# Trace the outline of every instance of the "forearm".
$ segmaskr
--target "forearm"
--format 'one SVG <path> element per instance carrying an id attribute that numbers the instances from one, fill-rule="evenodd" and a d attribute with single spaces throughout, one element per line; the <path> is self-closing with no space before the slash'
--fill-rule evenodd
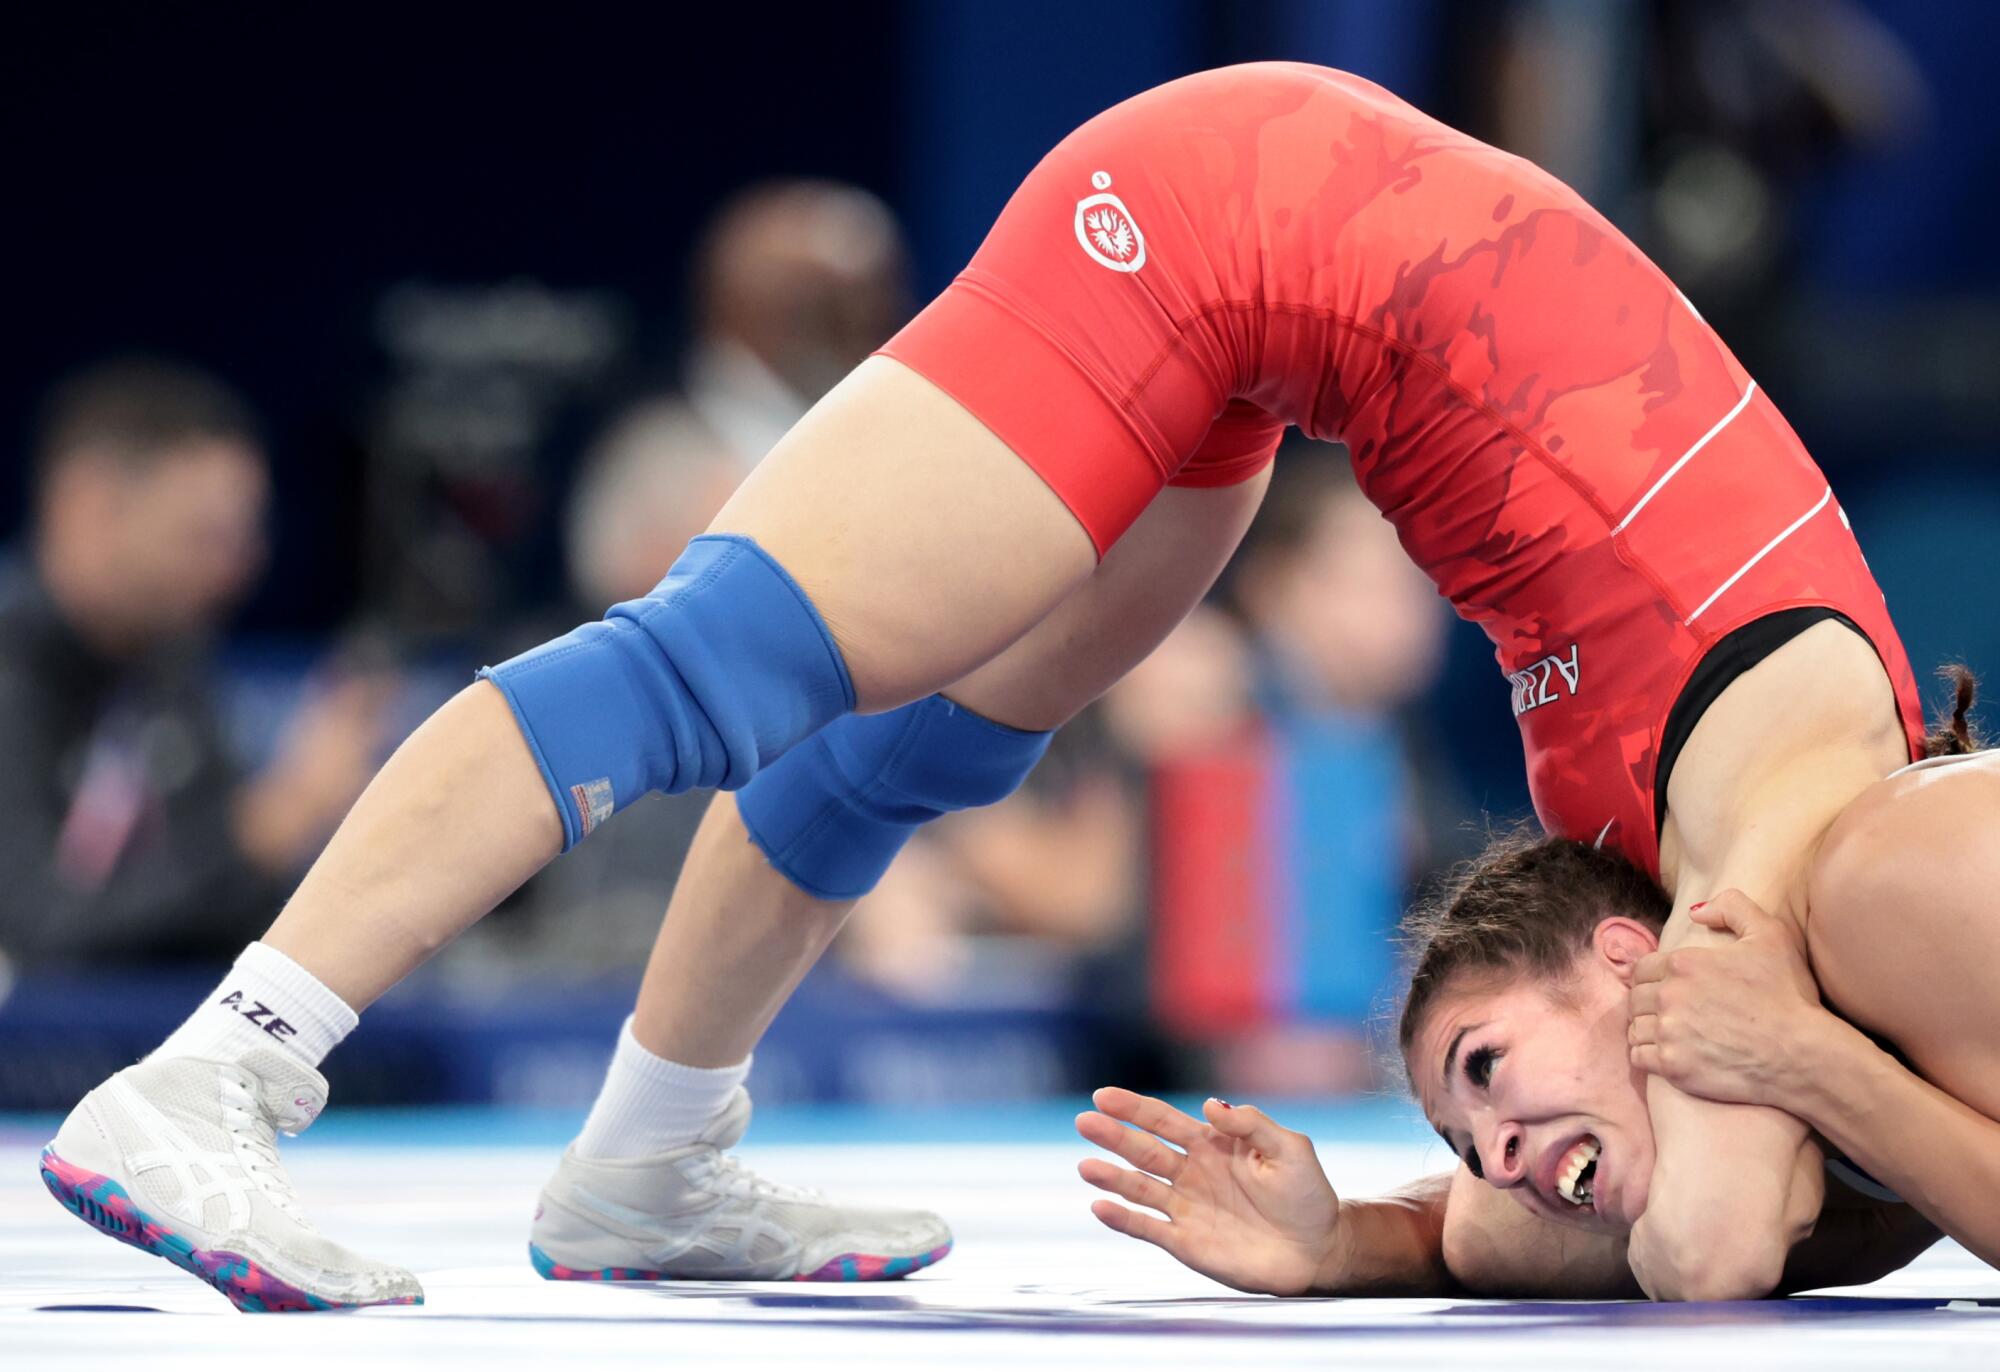
<path id="1" fill-rule="evenodd" d="M 1810 1068 L 1799 1073 L 1786 1094 L 1786 1106 L 1820 1132 L 1837 1150 L 1897 1194 L 1926 1219 L 1988 1263 L 2000 1266 L 2000 1122 L 1993 1121 L 1918 1077 L 1850 1025 L 1829 1015 L 1800 1060 Z"/>
<path id="2" fill-rule="evenodd" d="M 1316 1281 L 1311 1294 L 1326 1296 L 1417 1296 L 1447 1294 L 1458 1288 L 1444 1260 L 1444 1231 L 1447 1201 L 1453 1181 L 1449 1173 L 1419 1180 L 1385 1196 L 1357 1201 L 1341 1200 L 1339 1210 L 1340 1242 Z"/>
<path id="3" fill-rule="evenodd" d="M 1690 1098 L 1657 1077 L 1647 1083 L 1658 1153 L 1645 1211 L 1633 1227 L 1629 1253 L 1634 1273 L 1649 1295 L 1660 1300 L 1758 1299 L 1775 1291 L 1791 1248 L 1809 1234 L 1825 1194 L 1819 1154 L 1802 1122 L 1783 1111 L 1756 1106 L 1722 1104 Z"/>
<path id="4" fill-rule="evenodd" d="M 1770 1295 L 1781 1281 L 1789 1250 L 1810 1233 L 1825 1194 L 1820 1155 L 1804 1122 L 1782 1109 L 1701 1099 L 1683 1092 L 1662 1076 L 1646 1079 L 1646 1097 L 1654 1132 L 1655 1160 L 1643 1211 L 1632 1228 L 1629 1250 L 1631 1268 L 1649 1296 L 1667 1300 L 1749 1299 Z M 1685 912 L 1677 912 L 1661 941 L 1661 949 L 1728 945 L 1735 936 L 1685 921 Z"/>
<path id="5" fill-rule="evenodd" d="M 1466 1295 L 1510 1298 L 1619 1299 L 1644 1295 L 1627 1262 L 1624 1238 L 1562 1226 L 1534 1216 L 1508 1195 L 1477 1179 L 1462 1167 L 1454 1174 L 1444 1220 L 1443 1260 L 1454 1286 Z"/>
<path id="6" fill-rule="evenodd" d="M 1426 1178 L 1383 1197 L 1340 1204 L 1344 1240 L 1313 1289 L 1315 1295 L 1392 1296 L 1466 1295 L 1514 1298 L 1623 1299 L 1643 1295 L 1626 1262 L 1622 1239 L 1563 1227 L 1536 1218 L 1511 1199 L 1463 1171 Z"/>

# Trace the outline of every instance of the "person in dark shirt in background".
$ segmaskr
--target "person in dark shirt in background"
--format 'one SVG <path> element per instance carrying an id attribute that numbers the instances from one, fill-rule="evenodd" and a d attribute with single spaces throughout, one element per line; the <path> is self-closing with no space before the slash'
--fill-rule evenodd
<path id="1" fill-rule="evenodd" d="M 271 765 L 247 778 L 226 751 L 207 679 L 207 641 L 263 567 L 268 473 L 249 410 L 229 388 L 202 373 L 164 361 L 137 359 L 104 364 L 63 382 L 49 399 L 34 449 L 32 525 L 21 547 L 0 566 L 0 910 L 0 958 L 22 970 L 88 962 L 140 963 L 224 955 L 272 918 L 287 880 L 309 860 L 364 784 L 382 749 L 386 682 L 361 678 L 330 684 L 296 714 Z"/>

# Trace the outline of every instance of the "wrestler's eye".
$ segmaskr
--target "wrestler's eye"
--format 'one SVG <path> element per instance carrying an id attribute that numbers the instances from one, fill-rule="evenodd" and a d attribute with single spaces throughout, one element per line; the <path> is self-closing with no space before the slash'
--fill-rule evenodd
<path id="1" fill-rule="evenodd" d="M 1464 1060 L 1463 1071 L 1468 1082 L 1477 1088 L 1486 1089 L 1490 1084 L 1493 1065 L 1500 1055 L 1497 1050 L 1490 1048 L 1479 1048 L 1470 1052 Z"/>

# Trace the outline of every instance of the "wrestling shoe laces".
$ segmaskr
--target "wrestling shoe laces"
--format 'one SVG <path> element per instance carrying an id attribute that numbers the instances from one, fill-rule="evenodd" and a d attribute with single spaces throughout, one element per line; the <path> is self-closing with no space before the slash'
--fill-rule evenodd
<path id="1" fill-rule="evenodd" d="M 306 1092 L 311 1083 L 301 1083 L 298 1090 L 274 1093 L 242 1067 L 225 1063 L 217 1074 L 222 1126 L 229 1135 L 246 1177 L 262 1195 L 298 1225 L 311 1232 L 318 1232 L 299 1204 L 287 1172 L 278 1156 L 276 1134 L 279 1129 L 292 1136 L 307 1128 L 325 1104 L 324 1088 L 310 1095 Z"/>
<path id="2" fill-rule="evenodd" d="M 822 1191 L 812 1188 L 775 1182 L 757 1173 L 732 1154 L 716 1151 L 708 1154 L 694 1154 L 683 1163 L 681 1169 L 690 1184 L 700 1189 L 739 1199 L 769 1199 L 821 1205 L 828 1199 Z"/>

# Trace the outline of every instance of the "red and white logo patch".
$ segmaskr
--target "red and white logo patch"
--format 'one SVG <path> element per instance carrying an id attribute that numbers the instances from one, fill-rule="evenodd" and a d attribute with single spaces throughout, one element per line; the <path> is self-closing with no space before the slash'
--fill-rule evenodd
<path id="1" fill-rule="evenodd" d="M 1093 260 L 1111 270 L 1127 273 L 1138 271 L 1146 262 L 1146 246 L 1143 233 L 1119 196 L 1105 192 L 1111 183 L 1110 175 L 1101 171 L 1093 174 L 1092 183 L 1099 193 L 1085 197 L 1077 203 L 1074 225 L 1078 242 Z"/>

